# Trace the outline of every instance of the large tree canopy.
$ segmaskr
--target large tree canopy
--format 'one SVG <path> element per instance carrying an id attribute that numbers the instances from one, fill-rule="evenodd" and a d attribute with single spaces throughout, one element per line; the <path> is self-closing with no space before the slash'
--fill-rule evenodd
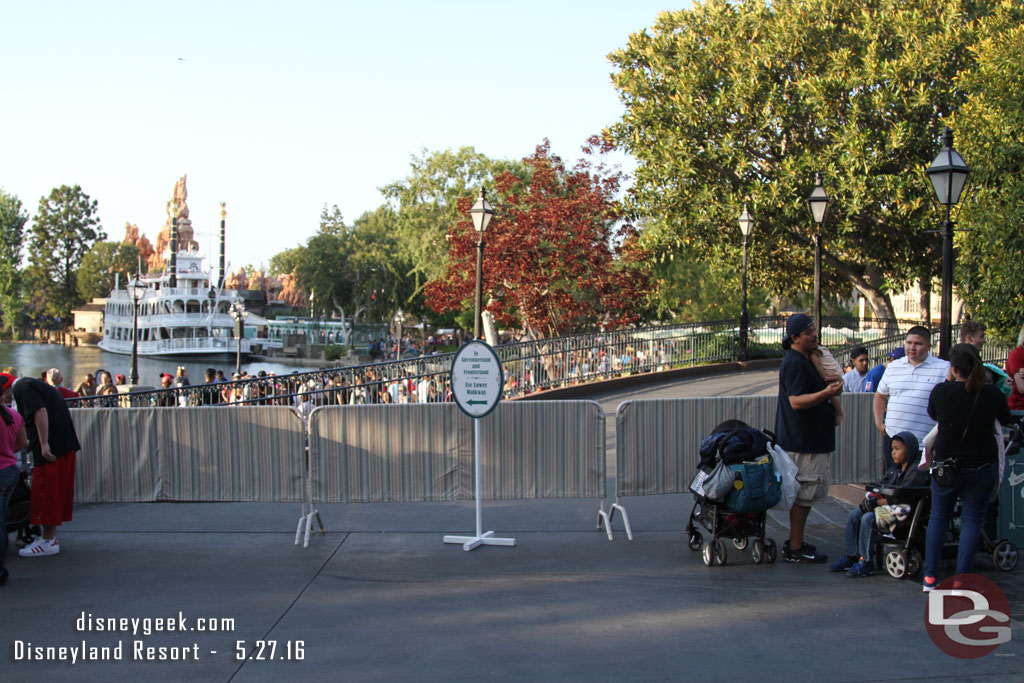
<path id="1" fill-rule="evenodd" d="M 962 246 L 957 263 L 957 280 L 962 286 L 959 291 L 970 313 L 986 322 L 992 336 L 1014 344 L 1024 319 L 1024 176 L 1020 173 L 1024 167 L 1024 72 L 1024 26 L 1006 27 L 991 24 L 977 47 L 977 64 L 961 77 L 961 86 L 970 93 L 970 100 L 953 122 L 958 132 L 955 145 L 972 169 L 972 177 L 966 190 L 958 218 L 965 232 L 957 233 L 956 240 Z"/>
<path id="2" fill-rule="evenodd" d="M 117 281 L 124 288 L 140 268 L 139 250 L 135 245 L 106 241 L 98 241 L 83 255 L 77 277 L 77 286 L 80 297 L 85 301 L 98 297 L 108 297 Z"/>
<path id="3" fill-rule="evenodd" d="M 81 302 L 77 284 L 78 271 L 84 256 L 96 241 L 106 239 L 97 216 L 97 202 L 84 193 L 79 185 L 55 187 L 47 197 L 41 198 L 31 231 L 29 255 L 30 260 L 29 275 L 32 282 L 33 307 L 40 313 L 68 318 L 71 309 Z"/>
<path id="4" fill-rule="evenodd" d="M 751 244 L 752 278 L 785 295 L 809 289 L 813 267 L 813 222 L 804 201 L 813 184 L 813 172 L 821 169 L 832 202 L 824 229 L 824 287 L 834 290 L 851 284 L 863 293 L 877 316 L 892 315 L 888 292 L 938 273 L 937 238 L 924 230 L 936 228 L 930 185 L 923 172 L 937 151 L 936 139 L 947 118 L 967 100 L 955 77 L 975 64 L 978 28 L 993 14 L 1019 23 L 1020 4 L 992 0 L 951 0 L 939 10 L 922 0 L 779 0 L 774 2 L 707 0 L 688 10 L 662 13 L 652 30 L 631 35 L 627 47 L 612 54 L 613 80 L 628 110 L 622 120 L 608 130 L 608 138 L 632 153 L 639 161 L 631 197 L 638 209 L 664 227 L 644 236 L 648 243 L 669 251 L 683 245 L 706 256 L 725 247 L 737 250 L 741 239 L 735 221 L 746 201 L 757 221 Z"/>
<path id="5" fill-rule="evenodd" d="M 552 155 L 547 140 L 525 161 L 528 181 L 508 171 L 497 176 L 493 202 L 496 214 L 486 233 L 483 286 L 487 308 L 501 325 L 521 328 L 535 338 L 633 323 L 639 319 L 636 304 L 643 300 L 647 277 L 639 266 L 634 229 L 621 221 L 622 207 L 616 196 L 621 179 L 620 175 L 582 161 L 570 170 L 559 157 Z M 429 283 L 426 288 L 427 304 L 438 311 L 453 311 L 473 305 L 477 237 L 467 213 L 475 198 L 468 196 L 458 201 L 462 219 L 448 229 L 449 260 L 444 277 Z"/>

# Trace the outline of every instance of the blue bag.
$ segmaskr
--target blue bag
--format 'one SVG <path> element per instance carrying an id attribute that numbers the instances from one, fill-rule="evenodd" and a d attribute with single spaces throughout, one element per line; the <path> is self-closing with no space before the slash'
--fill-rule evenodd
<path id="1" fill-rule="evenodd" d="M 728 466 L 735 474 L 734 489 L 726 496 L 725 505 L 730 511 L 739 514 L 751 514 L 763 512 L 779 503 L 782 496 L 781 478 L 776 474 L 770 458 L 765 458 L 765 462 L 745 462 Z"/>

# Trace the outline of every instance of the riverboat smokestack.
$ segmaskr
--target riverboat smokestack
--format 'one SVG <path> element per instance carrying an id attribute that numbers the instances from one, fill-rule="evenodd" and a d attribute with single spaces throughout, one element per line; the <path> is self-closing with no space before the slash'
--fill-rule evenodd
<path id="1" fill-rule="evenodd" d="M 169 242 L 170 256 L 168 271 L 169 275 L 169 287 L 176 288 L 176 272 L 178 245 L 178 226 L 177 207 L 175 206 L 172 211 L 171 221 L 170 244 Z"/>
<path id="2" fill-rule="evenodd" d="M 219 247 L 219 282 L 220 288 L 223 288 L 225 280 L 225 228 L 226 212 L 225 203 L 221 202 L 220 242 Z"/>

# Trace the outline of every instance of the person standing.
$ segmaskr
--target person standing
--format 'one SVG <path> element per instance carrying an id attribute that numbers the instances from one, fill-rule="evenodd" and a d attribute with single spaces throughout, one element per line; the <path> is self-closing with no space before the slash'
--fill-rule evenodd
<path id="1" fill-rule="evenodd" d="M 825 382 L 811 361 L 811 356 L 818 348 L 817 330 L 811 318 L 804 314 L 795 314 L 786 321 L 786 337 L 781 344 L 786 351 L 779 372 L 779 388 L 775 427 L 776 442 L 791 455 L 798 469 L 797 480 L 800 486 L 796 501 L 790 511 L 790 535 L 783 548 L 783 557 L 786 561 L 822 563 L 828 559 L 804 539 L 805 526 L 812 506 L 827 496 L 830 475 L 829 456 L 835 449 L 835 429 L 842 420 L 842 413 L 837 411 L 831 400 L 842 392 L 842 381 Z"/>
<path id="2" fill-rule="evenodd" d="M 994 421 L 1009 422 L 1010 415 L 1006 400 L 999 389 L 985 380 L 983 364 L 974 346 L 963 343 L 953 347 L 950 358 L 954 381 L 937 384 L 928 395 L 927 414 L 938 423 L 932 462 L 954 460 L 958 481 L 942 484 L 933 475 L 931 485 L 931 510 L 926 535 L 926 551 L 923 587 L 925 593 L 933 590 L 938 583 L 938 571 L 951 515 L 958 498 L 962 500 L 961 526 L 956 571 L 957 575 L 971 572 L 978 547 L 987 506 L 998 482 L 998 447 L 993 437 Z"/>
<path id="3" fill-rule="evenodd" d="M 885 437 L 884 452 L 884 464 L 886 469 L 890 463 L 891 437 L 903 431 L 911 431 L 921 444 L 936 422 L 929 415 L 927 409 L 930 394 L 934 386 L 945 381 L 949 372 L 950 362 L 930 355 L 931 340 L 930 331 L 922 326 L 914 326 L 908 330 L 905 341 L 905 357 L 893 361 L 886 369 L 876 390 L 873 405 L 873 414 L 876 427 Z"/>
<path id="4" fill-rule="evenodd" d="M 26 377 L 17 380 L 13 386 L 13 395 L 19 412 L 24 420 L 29 448 L 32 452 L 34 465 L 30 509 L 30 523 L 42 525 L 43 536 L 20 550 L 19 555 L 30 557 L 57 554 L 61 548 L 55 536 L 57 526 L 72 519 L 75 467 L 75 452 L 81 448 L 66 401 L 55 388 L 40 380 Z"/>
<path id="5" fill-rule="evenodd" d="M 6 514 L 11 496 L 19 479 L 19 472 L 17 452 L 24 448 L 28 441 L 23 420 L 19 413 L 8 408 L 12 396 L 11 391 L 15 379 L 12 375 L 4 373 L 0 375 L 0 439 L 0 586 L 6 584 L 9 574 L 5 566 L 5 559 L 8 542 L 8 534 L 6 530 Z"/>
<path id="6" fill-rule="evenodd" d="M 47 383 L 54 387 L 65 399 L 70 398 L 78 398 L 80 393 L 62 386 L 63 378 L 61 371 L 56 368 L 50 368 L 46 374 L 46 379 Z"/>
<path id="7" fill-rule="evenodd" d="M 853 368 L 843 376 L 844 392 L 865 392 L 864 384 L 868 375 L 868 371 L 869 358 L 867 349 L 863 347 L 856 347 L 851 350 L 850 356 Z"/>
<path id="8" fill-rule="evenodd" d="M 1010 410 L 1019 411 L 1024 410 L 1024 326 L 1022 326 L 1017 339 L 1017 347 L 1010 352 L 1006 362 L 1006 373 L 1010 376 L 1012 384 L 1008 402 Z"/>

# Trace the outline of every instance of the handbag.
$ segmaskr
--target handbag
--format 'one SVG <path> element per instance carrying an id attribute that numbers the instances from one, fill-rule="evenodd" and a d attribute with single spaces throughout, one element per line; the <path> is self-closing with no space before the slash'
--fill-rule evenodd
<path id="1" fill-rule="evenodd" d="M 727 495 L 734 490 L 734 485 L 736 478 L 736 473 L 727 465 L 723 461 L 719 461 L 708 477 L 703 483 L 704 495 L 710 500 L 716 502 L 720 502 L 724 501 Z"/>

